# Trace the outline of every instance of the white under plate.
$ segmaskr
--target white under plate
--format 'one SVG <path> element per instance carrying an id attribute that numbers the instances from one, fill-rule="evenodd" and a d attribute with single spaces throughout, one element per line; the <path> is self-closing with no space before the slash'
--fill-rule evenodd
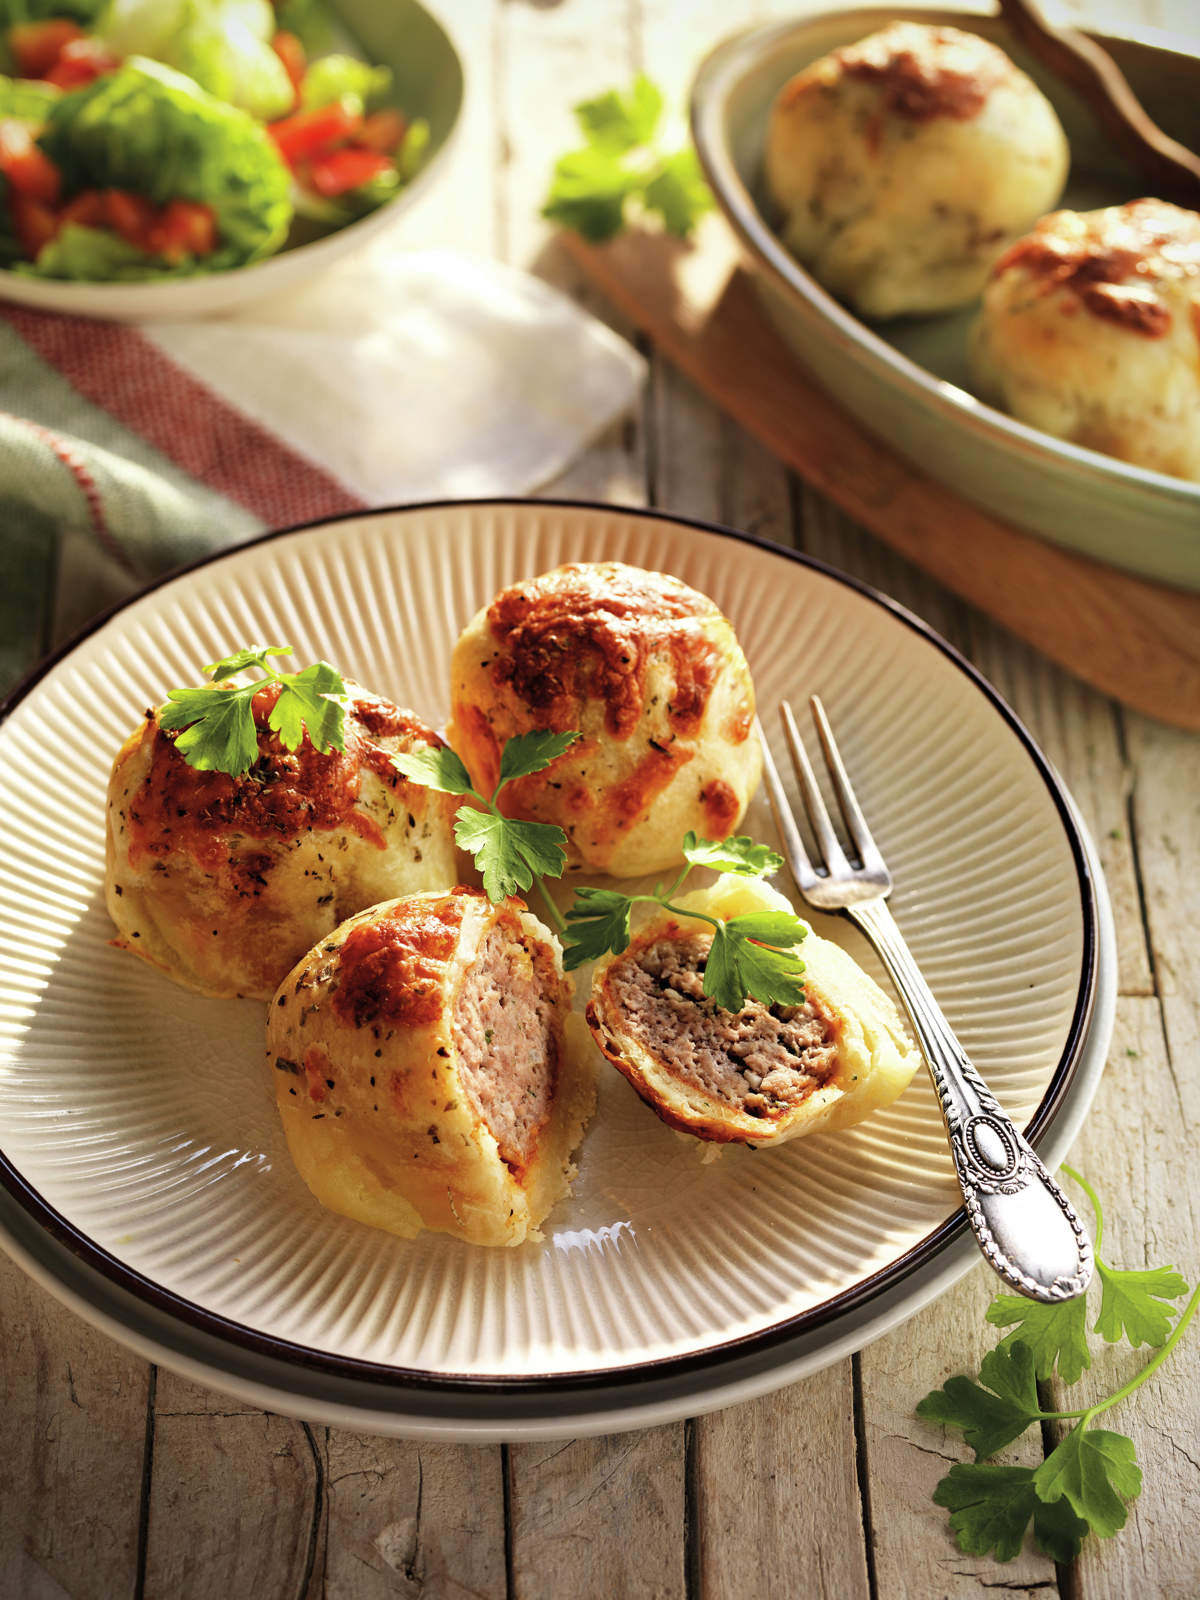
<path id="1" fill-rule="evenodd" d="M 654 513 L 543 502 L 484 502 L 370 513 L 270 538 L 200 565 L 126 606 L 58 661 L 12 705 L 0 733 L 0 1232 L 16 1257 L 69 1303 L 145 1354 L 273 1408 L 382 1431 L 477 1439 L 607 1430 L 694 1412 L 809 1371 L 909 1314 L 971 1263 L 936 1102 L 923 1075 L 891 1110 L 852 1132 L 701 1162 L 703 1147 L 664 1128 L 616 1073 L 602 1066 L 600 1106 L 584 1142 L 574 1194 L 550 1216 L 544 1244 L 485 1251 L 433 1234 L 408 1243 L 321 1210 L 291 1167 L 261 1063 L 262 1004 L 201 999 L 112 948 L 102 896 L 105 786 L 112 757 L 145 708 L 241 643 L 289 641 L 301 661 L 320 657 L 437 723 L 448 710 L 448 654 L 459 629 L 501 586 L 571 559 L 615 558 L 672 572 L 713 597 L 733 621 L 748 655 L 767 727 L 779 697 L 822 693 L 873 828 L 897 880 L 892 905 L 946 1013 L 1006 1107 L 1058 1160 L 1082 1117 L 1104 1062 L 1114 986 L 1102 882 L 1069 801 L 1023 728 L 973 670 L 916 619 L 847 579 L 767 544 Z M 848 923 L 820 925 L 879 971 Z M 775 838 L 761 797 L 745 823 L 758 838 Z"/>

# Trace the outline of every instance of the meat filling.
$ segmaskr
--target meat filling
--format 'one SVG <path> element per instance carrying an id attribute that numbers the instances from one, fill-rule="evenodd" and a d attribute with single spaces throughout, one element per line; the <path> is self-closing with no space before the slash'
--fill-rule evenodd
<path id="1" fill-rule="evenodd" d="M 458 994 L 451 1028 L 459 1078 L 476 1112 L 496 1138 L 501 1159 L 519 1173 L 534 1157 L 541 1128 L 548 1119 L 554 1096 L 563 1034 L 557 1005 L 561 984 L 548 951 L 536 947 L 532 950 L 509 929 L 498 923 L 487 936 Z"/>
<path id="2" fill-rule="evenodd" d="M 608 969 L 607 993 L 622 1012 L 623 1027 L 634 1033 L 659 1063 L 676 1076 L 728 1102 L 748 1115 L 767 1117 L 800 1104 L 833 1074 L 836 1064 L 835 1019 L 810 995 L 799 1007 L 767 1006 L 751 998 L 736 1015 L 725 1010 L 703 994 L 702 982 L 710 940 L 703 936 L 660 939 Z"/>

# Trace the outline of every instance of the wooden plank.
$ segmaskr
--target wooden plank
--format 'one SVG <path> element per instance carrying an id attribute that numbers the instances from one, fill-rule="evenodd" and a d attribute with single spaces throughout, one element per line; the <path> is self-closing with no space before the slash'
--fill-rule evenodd
<path id="1" fill-rule="evenodd" d="M 571 235 L 571 251 L 619 306 L 653 337 L 656 345 L 809 482 L 935 578 L 1104 691 L 1174 725 L 1200 729 L 1200 596 L 1140 580 L 1036 539 L 965 503 L 903 461 L 883 441 L 866 432 L 806 375 L 771 328 L 745 272 L 737 268 L 732 238 L 719 218 L 710 218 L 699 228 L 693 246 L 639 229 L 597 248 Z"/>
<path id="2" fill-rule="evenodd" d="M 982 1356 L 994 1345 L 999 1333 L 984 1322 L 984 1314 L 999 1282 L 982 1262 L 962 1282 L 891 1335 L 866 1349 L 857 1359 L 861 1370 L 863 1423 L 876 1591 L 881 1596 L 934 1593 L 942 1600 L 973 1600 L 999 1586 L 1007 1593 L 1056 1589 L 1054 1564 L 1029 1550 L 1002 1568 L 989 1559 L 960 1553 L 947 1528 L 947 1513 L 932 1503 L 933 1488 L 954 1462 L 974 1459 L 958 1434 L 926 1425 L 913 1414 L 918 1400 L 953 1374 L 976 1372 Z M 1041 1460 L 1040 1440 L 1032 1432 L 1005 1454 L 1005 1461 L 1033 1466 Z"/>
<path id="3" fill-rule="evenodd" d="M 328 1462 L 328 1551 L 324 1579 L 323 1600 L 395 1600 L 395 1596 L 470 1596 L 474 1600 L 505 1600 L 507 1593 L 503 1482 L 500 1449 L 416 1444 L 331 1429 Z"/>
<path id="4" fill-rule="evenodd" d="M 851 1363 L 846 1360 L 791 1387 L 696 1421 L 696 1530 L 699 1594 L 706 1600 L 747 1600 L 748 1596 L 802 1595 L 817 1600 L 864 1600 L 871 1593 L 854 1443 L 854 1389 Z"/>
<path id="5" fill-rule="evenodd" d="M 144 1600 L 227 1600 L 230 1595 L 253 1595 L 256 1600 L 288 1600 L 320 1592 L 313 1587 L 321 1567 L 326 1512 L 324 1431 L 229 1401 L 161 1369 L 158 1379 L 152 1447 L 151 1493 L 146 1538 Z"/>
<path id="6" fill-rule="evenodd" d="M 18 1600 L 121 1600 L 134 1595 L 137 1581 L 137 1540 L 146 1426 L 148 1374 L 147 1365 L 65 1309 L 5 1256 L 0 1255 L 0 1456 L 0 1595 Z"/>
<path id="7" fill-rule="evenodd" d="M 1099 855 L 1112 904 L 1116 929 L 1119 977 L 1122 993 L 1147 995 L 1154 991 L 1142 918 L 1129 804 L 1134 775 L 1124 750 L 1124 735 L 1120 709 L 1026 644 L 1016 639 L 976 612 L 970 626 L 970 655 L 1028 726 L 1076 800 Z"/>
<path id="8" fill-rule="evenodd" d="M 1200 1119 L 1200 1089 L 1194 1075 L 1172 1069 L 1159 1006 L 1153 999 L 1131 998 L 1121 1001 L 1107 1074 L 1070 1161 L 1096 1186 L 1105 1212 L 1100 1255 L 1113 1266 L 1135 1268 L 1173 1264 L 1194 1284 L 1197 1276 L 1196 1238 L 1200 1235 L 1200 1190 L 1182 1179 L 1193 1159 L 1195 1129 Z M 1143 1475 L 1143 1493 L 1131 1506 L 1127 1526 L 1110 1541 L 1089 1540 L 1074 1573 L 1073 1600 L 1122 1600 L 1130 1594 L 1183 1597 L 1200 1591 L 1200 1552 L 1193 1509 L 1200 1501 L 1200 1465 L 1195 1444 L 1200 1431 L 1200 1376 L 1193 1328 L 1167 1365 L 1130 1399 L 1106 1414 L 1100 1425 L 1132 1436 Z M 1143 1365 L 1151 1352 L 1121 1346 L 1097 1352 L 1092 1370 L 1070 1390 L 1060 1390 L 1060 1404 L 1073 1408 L 1112 1392 Z M 1093 1289 L 1091 1311 L 1093 1321 L 1100 1299 Z"/>
<path id="9" fill-rule="evenodd" d="M 1127 741 L 1133 768 L 1132 808 L 1154 973 L 1164 1013 L 1171 1070 L 1181 1086 L 1190 1082 L 1188 1067 L 1200 1052 L 1200 954 L 1195 937 L 1197 889 L 1200 884 L 1200 746 L 1195 739 L 1137 717 L 1127 718 Z"/>
<path id="10" fill-rule="evenodd" d="M 683 1532 L 685 1517 L 685 1477 L 680 1425 L 627 1434 L 598 1436 L 559 1444 L 520 1444 L 510 1447 L 510 1499 L 513 1600 L 559 1600 L 566 1595 L 591 1600 L 620 1595 L 621 1600 L 682 1600 L 686 1593 Z"/>

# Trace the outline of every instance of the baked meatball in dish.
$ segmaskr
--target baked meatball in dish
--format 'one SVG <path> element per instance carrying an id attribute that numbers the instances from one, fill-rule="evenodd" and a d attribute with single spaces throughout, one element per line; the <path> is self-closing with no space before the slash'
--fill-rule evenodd
<path id="1" fill-rule="evenodd" d="M 1055 112 L 1036 85 L 997 47 L 975 34 L 947 26 L 897 22 L 810 65 L 782 88 L 771 111 L 765 150 L 765 181 L 785 244 L 824 287 L 869 318 L 940 311 L 967 303 L 981 293 L 989 268 L 1004 248 L 1058 201 L 1069 169 L 1068 143 Z"/>
<path id="2" fill-rule="evenodd" d="M 571 992 L 556 939 L 514 898 L 495 906 L 477 891 L 461 888 L 394 899 L 351 918 L 306 956 L 284 982 L 269 1009 L 267 1055 L 288 1145 L 298 1170 L 319 1202 L 334 1211 L 408 1238 L 427 1228 L 480 1245 L 514 1245 L 540 1237 L 537 1227 L 568 1189 L 573 1170 L 570 1157 L 594 1105 L 593 1048 L 579 1017 L 574 1038 L 567 1037 Z"/>
<path id="3" fill-rule="evenodd" d="M 194 769 L 175 749 L 175 734 L 160 727 L 157 712 L 151 711 L 116 756 L 108 790 L 106 901 L 122 947 L 146 959 L 171 978 L 208 995 L 267 998 L 304 953 L 354 911 L 398 894 L 455 883 L 459 875 L 452 831 L 458 801 L 408 782 L 391 766 L 390 753 L 442 743 L 434 731 L 409 712 L 348 682 L 343 751 L 319 753 L 306 735 L 296 752 L 288 751 L 266 724 L 280 690 L 269 685 L 253 697 L 259 756 L 241 777 Z"/>
<path id="4" fill-rule="evenodd" d="M 712 601 L 673 577 L 611 562 L 567 565 L 504 590 L 466 627 L 453 650 L 450 742 L 466 763 L 479 790 L 490 795 L 496 784 L 503 745 L 511 736 L 534 730 L 577 731 L 583 736 L 545 771 L 509 783 L 499 801 L 508 815 L 562 826 L 567 836 L 569 862 L 616 876 L 638 876 L 678 865 L 685 832 L 721 839 L 735 830 L 760 779 L 761 756 L 754 730 L 755 704 L 750 672 L 732 627 Z"/>
<path id="5" fill-rule="evenodd" d="M 601 1050 L 666 1124 L 707 1141 L 772 1146 L 799 1135 L 847 1128 L 894 1101 L 907 1086 L 921 1061 L 892 1002 L 840 947 L 810 932 L 798 948 L 804 964 L 805 999 L 799 1006 L 766 1005 L 750 998 L 738 1013 L 728 1012 L 702 993 L 703 972 L 712 937 L 701 922 L 661 912 L 639 930 L 625 954 L 605 959 L 595 970 L 586 1019 Z M 791 910 L 789 903 L 766 885 L 723 877 L 712 890 L 698 891 L 678 903 L 723 919 L 764 910 Z"/>
<path id="6" fill-rule="evenodd" d="M 976 392 L 1023 422 L 1074 443 L 1165 474 L 1200 481 L 1200 214 L 1153 199 L 1083 213 L 1062 210 L 1045 218 L 997 263 L 970 338 L 970 368 Z"/>

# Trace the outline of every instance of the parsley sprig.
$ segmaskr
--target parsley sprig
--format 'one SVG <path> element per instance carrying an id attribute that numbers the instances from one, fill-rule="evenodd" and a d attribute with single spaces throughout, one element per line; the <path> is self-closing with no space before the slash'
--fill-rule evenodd
<path id="1" fill-rule="evenodd" d="M 1095 1239 L 1102 1305 L 1093 1328 L 1106 1342 L 1157 1347 L 1155 1355 L 1119 1389 L 1085 1408 L 1044 1410 L 1036 1384 L 1055 1375 L 1070 1385 L 1091 1365 L 1085 1297 L 1051 1306 L 1008 1295 L 996 1297 L 986 1315 L 990 1324 L 1013 1328 L 981 1362 L 978 1381 L 958 1375 L 920 1401 L 916 1413 L 926 1420 L 961 1430 L 977 1461 L 955 1465 L 934 1489 L 934 1502 L 950 1511 L 950 1527 L 963 1552 L 1009 1562 L 1019 1553 L 1031 1522 L 1036 1547 L 1061 1565 L 1076 1559 L 1088 1532 L 1110 1538 L 1126 1523 L 1128 1502 L 1140 1494 L 1143 1479 L 1130 1437 L 1093 1426 L 1095 1419 L 1125 1399 L 1153 1375 L 1177 1345 L 1200 1304 L 1199 1286 L 1176 1320 L 1172 1302 L 1187 1292 L 1188 1284 L 1173 1266 L 1131 1271 L 1110 1267 L 1098 1257 L 1104 1223 L 1098 1197 L 1084 1178 L 1066 1167 L 1062 1168 L 1089 1196 L 1095 1215 Z M 1034 1424 L 1067 1419 L 1076 1424 L 1037 1468 L 992 1463 L 988 1459 Z"/>
<path id="2" fill-rule="evenodd" d="M 259 756 L 258 733 L 252 709 L 253 697 L 268 684 L 279 684 L 280 692 L 267 723 L 290 752 L 298 749 L 306 733 L 318 752 L 344 749 L 345 686 L 342 676 L 329 664 L 321 660 L 295 673 L 281 672 L 268 658 L 292 654 L 291 645 L 246 647 L 202 669 L 212 682 L 206 686 L 169 690 L 167 702 L 158 709 L 159 725 L 167 731 L 179 730 L 174 747 L 193 768 L 240 776 L 252 767 Z M 247 684 L 228 684 L 224 681 L 255 667 L 264 675 Z"/>
<path id="3" fill-rule="evenodd" d="M 792 912 L 772 911 L 755 912 L 725 920 L 674 903 L 674 898 L 694 865 L 757 880 L 779 870 L 784 862 L 774 851 L 741 835 L 721 841 L 702 840 L 690 830 L 683 841 L 684 869 L 667 889 L 657 886 L 653 894 L 625 895 L 610 889 L 581 888 L 567 914 L 564 963 L 568 971 L 608 953 L 621 954 L 630 944 L 632 907 L 639 903 L 653 904 L 682 917 L 689 917 L 710 924 L 714 934 L 703 977 L 702 991 L 727 1011 L 738 1012 L 750 996 L 765 1004 L 797 1005 L 804 999 L 803 964 L 794 950 L 808 930 Z"/>
<path id="4" fill-rule="evenodd" d="M 644 74 L 640 74 L 626 95 L 614 90 L 575 105 L 574 114 L 587 143 L 557 160 L 542 215 L 596 243 L 620 233 L 625 224 L 627 203 L 636 199 L 644 211 L 658 215 L 669 233 L 687 238 L 696 219 L 714 203 L 690 145 L 666 153 L 657 142 L 664 106 L 662 91 Z"/>
<path id="5" fill-rule="evenodd" d="M 459 847 L 472 856 L 482 875 L 484 891 L 493 903 L 526 891 L 536 884 L 560 932 L 564 922 L 541 880 L 560 877 L 566 864 L 566 834 L 556 825 L 518 820 L 505 816 L 497 805 L 499 795 L 509 781 L 544 770 L 581 736 L 575 731 L 558 733 L 537 730 L 508 739 L 502 753 L 498 781 L 490 797 L 476 790 L 465 764 L 451 748 L 424 748 L 392 755 L 393 764 L 403 775 L 424 786 L 442 792 L 466 797 L 475 803 L 458 808 L 454 834 Z"/>

